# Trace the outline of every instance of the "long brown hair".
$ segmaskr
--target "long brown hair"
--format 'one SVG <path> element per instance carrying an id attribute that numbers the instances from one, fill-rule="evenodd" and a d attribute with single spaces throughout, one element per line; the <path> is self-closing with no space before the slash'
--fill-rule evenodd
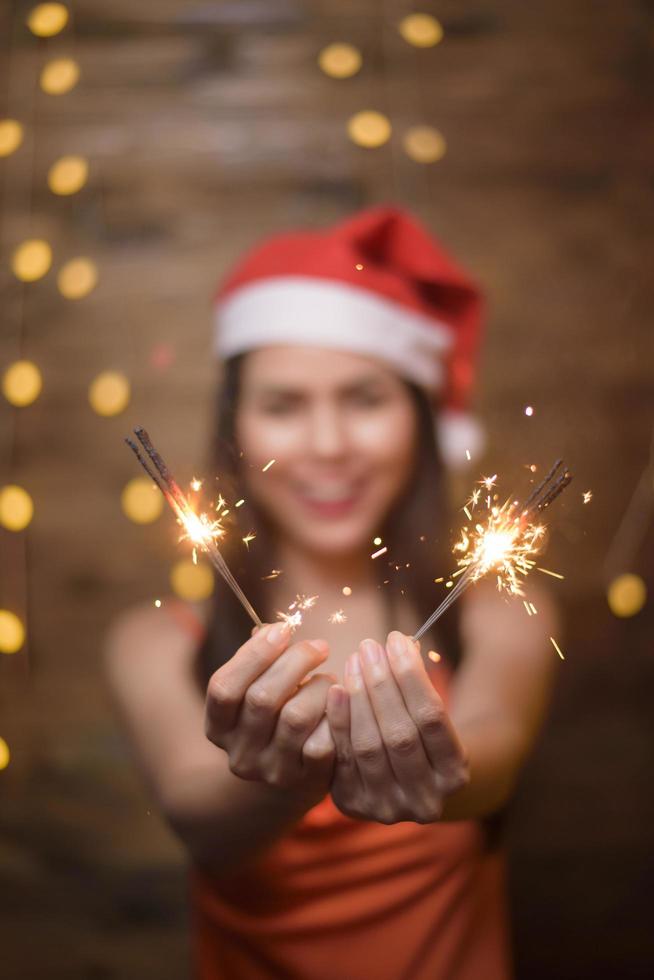
<path id="1" fill-rule="evenodd" d="M 444 469 L 435 437 L 433 407 L 425 393 L 415 385 L 405 382 L 414 404 L 418 423 L 418 447 L 414 472 L 401 499 L 396 502 L 379 532 L 388 548 L 383 560 L 372 562 L 380 585 L 388 599 L 388 629 L 393 629 L 393 618 L 402 590 L 409 595 L 418 614 L 417 628 L 432 611 L 442 596 L 442 590 L 434 584 L 434 578 L 448 573 L 452 560 L 448 545 L 450 534 Z M 227 534 L 221 547 L 225 559 L 253 605 L 265 619 L 266 613 L 265 577 L 274 567 L 273 537 L 264 515 L 247 500 L 236 512 L 242 533 Z M 225 361 L 222 383 L 218 386 L 208 471 L 217 474 L 217 489 L 232 504 L 243 496 L 242 474 L 247 462 L 236 443 L 235 435 L 243 354 Z M 198 652 L 197 669 L 198 682 L 204 686 L 213 672 L 228 660 L 250 635 L 252 624 L 227 585 L 217 575 L 206 637 Z M 455 669 L 460 657 L 457 607 L 455 603 L 439 622 L 438 650 Z M 250 531 L 256 533 L 256 544 L 249 549 L 242 545 L 242 535 Z"/>

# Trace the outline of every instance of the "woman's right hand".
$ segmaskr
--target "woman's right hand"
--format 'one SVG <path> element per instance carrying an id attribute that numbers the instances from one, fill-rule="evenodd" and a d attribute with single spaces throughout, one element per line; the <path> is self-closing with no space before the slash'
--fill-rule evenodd
<path id="1" fill-rule="evenodd" d="M 289 625 L 281 622 L 262 627 L 209 679 L 205 707 L 205 733 L 211 742 L 225 750 L 232 773 L 246 780 L 259 780 L 276 787 L 301 787 L 318 800 L 329 791 L 334 759 L 334 745 L 326 716 L 326 700 L 329 687 L 338 680 L 332 675 L 315 674 L 305 681 L 306 674 L 327 659 L 329 649 L 324 640 L 301 641 L 288 646 L 291 633 Z"/>

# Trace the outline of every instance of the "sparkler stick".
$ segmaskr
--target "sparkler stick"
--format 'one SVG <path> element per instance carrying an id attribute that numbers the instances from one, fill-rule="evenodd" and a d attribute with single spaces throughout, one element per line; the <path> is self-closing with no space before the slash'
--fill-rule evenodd
<path id="1" fill-rule="evenodd" d="M 488 492 L 487 502 L 490 515 L 485 526 L 479 523 L 475 525 L 475 533 L 471 533 L 466 525 L 462 530 L 460 540 L 453 548 L 463 554 L 458 562 L 460 579 L 448 595 L 413 636 L 414 641 L 420 639 L 472 583 L 493 570 L 497 572 L 498 588 L 517 595 L 523 595 L 520 576 L 525 577 L 536 563 L 529 557 L 538 553 L 542 544 L 545 526 L 532 523 L 534 519 L 558 497 L 572 480 L 572 475 L 564 468 L 563 460 L 557 460 L 543 480 L 536 486 L 520 509 L 517 501 L 507 501 L 500 507 L 490 505 L 490 490 L 494 486 L 495 476 L 480 481 Z M 463 510 L 472 523 L 472 512 L 479 499 L 481 491 L 475 491 Z"/>
<path id="2" fill-rule="evenodd" d="M 187 537 L 207 554 L 211 562 L 232 590 L 256 626 L 261 626 L 262 622 L 231 572 L 216 543 L 216 538 L 224 532 L 219 521 L 210 522 L 204 514 L 198 516 L 193 510 L 163 459 L 154 447 L 146 430 L 139 426 L 134 429 L 134 433 L 144 449 L 148 459 L 144 457 L 138 446 L 129 438 L 125 439 L 150 479 L 158 486 L 176 516 L 178 522 L 185 530 Z"/>

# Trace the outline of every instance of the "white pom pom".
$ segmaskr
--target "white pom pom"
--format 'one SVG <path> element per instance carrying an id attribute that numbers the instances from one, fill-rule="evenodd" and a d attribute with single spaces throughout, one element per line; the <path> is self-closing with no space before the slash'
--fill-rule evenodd
<path id="1" fill-rule="evenodd" d="M 484 431 L 480 423 L 471 415 L 459 411 L 443 410 L 437 414 L 435 419 L 437 438 L 443 460 L 448 467 L 454 469 L 464 468 L 471 462 L 475 462 L 482 454 L 485 444 L 485 438 Z"/>

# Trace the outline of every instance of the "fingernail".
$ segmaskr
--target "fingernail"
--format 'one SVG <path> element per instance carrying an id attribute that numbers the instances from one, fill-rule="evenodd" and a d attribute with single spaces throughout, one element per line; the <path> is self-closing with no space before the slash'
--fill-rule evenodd
<path id="1" fill-rule="evenodd" d="M 372 666 L 380 662 L 381 649 L 375 641 L 370 639 L 365 639 L 360 645 L 361 650 L 365 661 L 367 665 Z"/>
<path id="2" fill-rule="evenodd" d="M 289 624 L 286 622 L 279 622 L 272 625 L 269 629 L 266 635 L 268 642 L 274 645 L 279 644 L 289 631 Z"/>
<path id="3" fill-rule="evenodd" d="M 332 701 L 334 708 L 338 709 L 342 709 L 345 704 L 346 694 L 345 690 L 339 686 L 335 686 L 330 689 L 329 696 Z"/>
<path id="4" fill-rule="evenodd" d="M 388 636 L 388 649 L 391 656 L 399 660 L 406 655 L 408 645 L 404 636 L 398 631 L 392 631 Z"/>
<path id="5" fill-rule="evenodd" d="M 347 671 L 350 675 L 357 676 L 361 674 L 361 667 L 358 655 L 357 653 L 353 653 L 349 658 L 346 664 Z"/>
<path id="6" fill-rule="evenodd" d="M 328 642 L 322 639 L 316 639 L 314 640 L 308 641 L 310 646 L 317 650 L 321 654 L 328 652 L 329 646 Z"/>

